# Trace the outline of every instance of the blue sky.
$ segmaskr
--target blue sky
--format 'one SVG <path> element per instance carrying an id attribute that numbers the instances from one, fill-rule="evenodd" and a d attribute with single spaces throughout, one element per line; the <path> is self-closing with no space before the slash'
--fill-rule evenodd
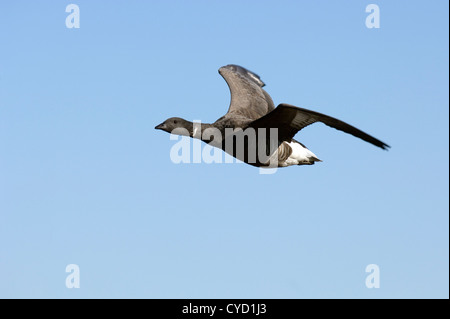
<path id="1" fill-rule="evenodd" d="M 80 9 L 80 29 L 66 29 L 65 1 L 8 1 L 0 5 L 0 298 L 448 298 L 449 286 L 449 103 L 448 1 L 318 1 L 135 1 L 131 2 L 75 1 Z M 348 122 L 393 146 L 388 152 L 320 124 L 306 128 L 296 136 L 324 161 L 313 166 L 283 168 L 271 175 L 260 175 L 258 169 L 242 164 L 173 164 L 168 153 L 174 144 L 164 132 L 154 130 L 154 126 L 172 115 L 211 123 L 224 114 L 230 101 L 228 89 L 217 68 L 230 63 L 239 64 L 259 74 L 276 104 L 283 102 L 329 114 Z M 380 6 L 380 29 L 365 28 L 366 6 L 372 2 Z M 68 289 L 65 285 L 67 264 L 77 264 L 80 269 L 80 289 Z M 376 263 L 380 270 L 380 289 L 367 289 L 365 266 Z"/>

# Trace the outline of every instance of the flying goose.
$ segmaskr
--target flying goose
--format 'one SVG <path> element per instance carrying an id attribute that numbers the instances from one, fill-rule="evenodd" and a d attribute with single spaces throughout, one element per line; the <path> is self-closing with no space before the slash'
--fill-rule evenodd
<path id="1" fill-rule="evenodd" d="M 263 88 L 265 84 L 258 75 L 240 66 L 230 64 L 219 69 L 219 73 L 227 82 L 231 95 L 231 102 L 227 113 L 212 124 L 201 124 L 200 128 L 192 122 L 176 117 L 170 118 L 155 127 L 166 132 L 198 138 L 211 145 L 220 148 L 235 157 L 253 166 L 262 167 L 270 166 L 271 161 L 276 160 L 276 166 L 283 167 L 294 165 L 309 165 L 322 161 L 305 146 L 293 138 L 298 131 L 316 122 L 321 122 L 331 127 L 350 134 L 385 150 L 390 146 L 360 130 L 338 119 L 313 111 L 283 103 L 275 107 L 271 97 Z M 252 139 L 247 134 L 247 139 L 243 138 L 244 151 L 240 152 L 235 144 L 230 150 L 227 143 L 231 139 L 236 140 L 237 136 L 252 129 L 258 132 L 264 129 L 267 133 L 261 137 L 258 133 L 256 139 Z M 262 145 L 266 147 L 264 156 L 255 158 L 251 156 L 250 151 L 256 152 Z M 270 135 L 269 130 L 276 130 L 276 134 Z M 216 130 L 219 134 L 213 135 L 211 130 Z M 271 148 L 268 144 L 276 146 Z"/>

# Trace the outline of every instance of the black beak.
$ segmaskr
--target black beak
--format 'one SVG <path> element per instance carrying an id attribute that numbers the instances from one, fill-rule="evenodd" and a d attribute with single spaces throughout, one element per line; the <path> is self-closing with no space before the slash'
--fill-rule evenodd
<path id="1" fill-rule="evenodd" d="M 163 123 L 160 124 L 155 127 L 155 129 L 158 129 L 163 130 L 165 128 L 165 124 Z"/>

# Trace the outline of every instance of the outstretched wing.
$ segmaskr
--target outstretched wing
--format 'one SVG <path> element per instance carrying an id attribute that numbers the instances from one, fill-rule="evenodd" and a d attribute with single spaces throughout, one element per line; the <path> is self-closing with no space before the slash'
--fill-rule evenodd
<path id="1" fill-rule="evenodd" d="M 288 140 L 293 138 L 296 133 L 307 126 L 317 122 L 321 122 L 329 126 L 352 135 L 383 149 L 389 148 L 390 146 L 360 130 L 340 120 L 320 113 L 305 109 L 286 104 L 281 104 L 271 112 L 249 124 L 250 127 L 257 128 L 278 128 L 278 136 L 280 140 Z"/>
<path id="2" fill-rule="evenodd" d="M 228 84 L 231 95 L 231 101 L 227 115 L 228 114 L 237 114 L 253 120 L 260 118 L 275 108 L 272 100 L 268 93 L 262 88 L 265 84 L 261 80 L 259 76 L 252 72 L 244 68 L 237 65 L 227 65 L 219 69 L 219 72 Z"/>

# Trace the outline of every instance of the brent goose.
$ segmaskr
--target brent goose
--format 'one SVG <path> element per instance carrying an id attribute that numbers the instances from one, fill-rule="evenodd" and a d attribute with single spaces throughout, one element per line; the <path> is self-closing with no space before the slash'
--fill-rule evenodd
<path id="1" fill-rule="evenodd" d="M 227 65 L 219 69 L 220 74 L 228 84 L 231 95 L 231 101 L 228 112 L 212 124 L 198 124 L 176 117 L 170 118 L 155 127 L 167 132 L 180 135 L 185 135 L 203 140 L 213 146 L 218 147 L 235 157 L 251 165 L 259 167 L 284 167 L 294 165 L 311 165 L 319 161 L 318 157 L 302 144 L 292 138 L 296 133 L 307 126 L 316 122 L 321 122 L 336 129 L 343 131 L 381 148 L 386 150 L 389 146 L 381 141 L 352 126 L 337 119 L 320 113 L 286 104 L 279 104 L 276 108 L 269 94 L 263 89 L 265 85 L 258 75 L 238 65 Z M 231 136 L 234 142 L 239 134 L 244 134 L 243 145 L 244 151 L 240 152 L 237 146 L 227 147 Z M 270 151 L 265 150 L 265 156 L 252 157 L 250 149 L 255 152 L 262 146 L 269 147 L 269 144 L 276 147 L 270 147 Z M 251 134 L 241 133 L 252 129 L 257 132 L 266 131 L 262 138 L 250 139 Z M 272 166 L 274 158 L 276 163 Z M 210 130 L 215 130 L 218 134 Z"/>

